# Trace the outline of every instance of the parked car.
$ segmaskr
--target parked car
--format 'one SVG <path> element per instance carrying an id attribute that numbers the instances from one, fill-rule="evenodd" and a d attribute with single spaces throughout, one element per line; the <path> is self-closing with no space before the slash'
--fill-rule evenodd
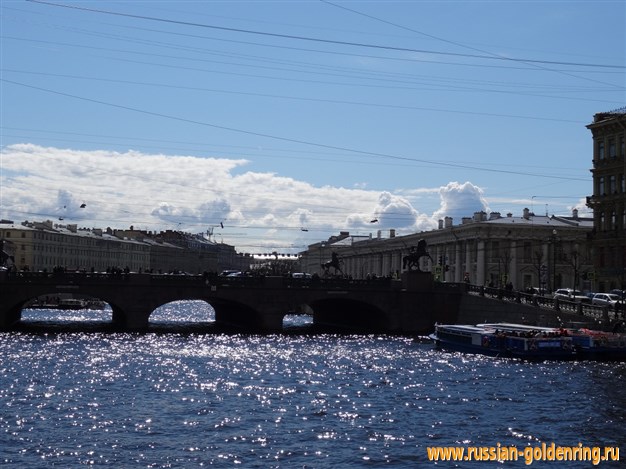
<path id="1" fill-rule="evenodd" d="M 221 277 L 225 277 L 240 276 L 241 272 L 238 270 L 224 270 L 218 275 Z"/>
<path id="2" fill-rule="evenodd" d="M 622 304 L 622 300 L 620 296 L 616 294 L 610 293 L 596 293 L 591 301 L 593 305 L 614 307 L 617 304 Z"/>
<path id="3" fill-rule="evenodd" d="M 311 279 L 312 277 L 313 276 L 309 273 L 298 272 L 294 272 L 293 274 L 292 272 L 292 278 L 305 279 Z"/>
<path id="4" fill-rule="evenodd" d="M 585 295 L 580 291 L 569 288 L 564 288 L 560 289 L 557 289 L 554 294 L 553 298 L 567 301 L 588 303 L 592 301 Z"/>
<path id="5" fill-rule="evenodd" d="M 624 290 L 614 289 L 610 291 L 611 294 L 615 294 L 621 297 L 622 300 L 626 299 L 626 290 Z"/>

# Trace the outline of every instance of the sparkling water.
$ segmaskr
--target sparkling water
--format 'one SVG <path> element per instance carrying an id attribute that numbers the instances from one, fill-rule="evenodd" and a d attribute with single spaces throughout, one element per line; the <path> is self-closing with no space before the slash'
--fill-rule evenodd
<path id="1" fill-rule="evenodd" d="M 0 334 L 0 464 L 9 467 L 79 467 L 85 465 L 132 468 L 243 467 L 327 468 L 360 467 L 431 467 L 425 448 L 435 446 L 537 445 L 554 442 L 558 445 L 619 446 L 626 453 L 626 363 L 563 362 L 539 363 L 439 352 L 430 343 L 410 337 L 285 334 L 267 336 L 200 333 L 7 332 Z M 158 309 L 150 320 L 163 325 L 214 320 L 212 309 L 203 302 L 176 302 Z M 23 312 L 25 321 L 98 322 L 98 315 L 110 321 L 110 310 L 96 312 L 31 310 Z M 591 467 L 591 462 L 535 463 L 531 467 Z M 439 467 L 481 467 L 498 463 L 446 463 Z M 311 318 L 289 317 L 286 325 L 304 325 Z M 509 467 L 526 467 L 523 460 L 505 463 Z M 599 467 L 618 467 L 618 463 L 601 462 Z"/>

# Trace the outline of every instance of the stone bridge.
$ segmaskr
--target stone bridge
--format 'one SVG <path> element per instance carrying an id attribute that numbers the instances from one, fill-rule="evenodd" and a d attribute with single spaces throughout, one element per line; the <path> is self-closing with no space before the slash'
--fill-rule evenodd
<path id="1" fill-rule="evenodd" d="M 113 326 L 118 330 L 139 331 L 147 329 L 151 313 L 160 306 L 176 300 L 204 300 L 214 308 L 217 326 L 252 332 L 281 332 L 284 315 L 295 312 L 311 314 L 315 326 L 359 332 L 406 334 L 431 332 L 435 322 L 456 323 L 464 285 L 433 283 L 431 274 L 422 272 L 405 272 L 401 280 L 381 279 L 366 281 L 314 279 L 295 279 L 283 277 L 229 277 L 134 274 L 46 273 L 0 272 L 0 329 L 9 329 L 20 322 L 22 309 L 31 301 L 39 296 L 69 294 L 81 298 L 97 298 L 111 305 Z"/>

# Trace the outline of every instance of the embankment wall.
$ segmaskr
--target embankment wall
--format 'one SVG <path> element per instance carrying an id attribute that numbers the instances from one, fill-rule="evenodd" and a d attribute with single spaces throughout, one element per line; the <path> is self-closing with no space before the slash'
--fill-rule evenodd
<path id="1" fill-rule="evenodd" d="M 473 324 L 497 322 L 507 322 L 549 327 L 589 327 L 593 326 L 593 320 L 588 317 L 572 313 L 560 311 L 553 311 L 526 303 L 519 303 L 474 295 L 463 295 L 459 307 L 458 324 Z"/>

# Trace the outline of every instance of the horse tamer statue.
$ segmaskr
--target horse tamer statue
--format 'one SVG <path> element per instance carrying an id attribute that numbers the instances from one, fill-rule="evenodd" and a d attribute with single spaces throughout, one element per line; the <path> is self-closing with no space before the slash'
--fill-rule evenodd
<path id="1" fill-rule="evenodd" d="M 327 276 L 329 275 L 329 270 L 332 266 L 335 276 L 339 271 L 343 276 L 343 272 L 341 266 L 342 260 L 338 256 L 336 252 L 332 252 L 331 260 L 320 265 L 324 270 L 324 275 Z"/>
<path id="2" fill-rule="evenodd" d="M 408 271 L 414 270 L 421 271 L 419 266 L 419 262 L 422 257 L 429 257 L 432 263 L 433 260 L 427 250 L 427 245 L 426 240 L 420 239 L 416 247 L 411 247 L 408 255 L 403 257 L 403 270 L 408 267 Z"/>

